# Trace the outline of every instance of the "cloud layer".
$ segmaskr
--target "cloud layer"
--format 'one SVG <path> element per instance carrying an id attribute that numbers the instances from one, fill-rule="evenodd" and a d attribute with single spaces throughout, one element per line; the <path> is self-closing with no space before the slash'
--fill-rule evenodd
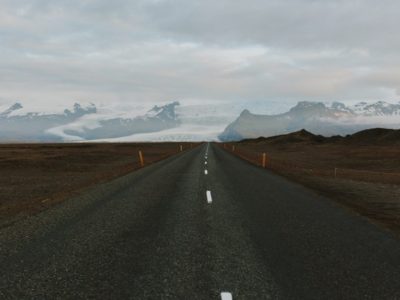
<path id="1" fill-rule="evenodd" d="M 113 1 L 95 0 L 3 0 L 0 5 L 0 101 L 18 100 L 51 103 L 70 102 L 81 99 L 102 102 L 155 102 L 176 99 L 241 101 L 312 100 L 358 100 L 383 98 L 387 99 L 400 98 L 400 39 L 398 34 L 400 2 L 396 0 L 221 0 L 170 0 L 119 0 Z"/>

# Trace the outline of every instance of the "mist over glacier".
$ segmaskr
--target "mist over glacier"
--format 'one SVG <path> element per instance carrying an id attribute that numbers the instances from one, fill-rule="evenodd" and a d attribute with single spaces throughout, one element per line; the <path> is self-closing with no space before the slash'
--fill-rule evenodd
<path id="1" fill-rule="evenodd" d="M 249 108 L 264 113 L 276 113 L 283 112 L 291 106 L 290 102 L 286 103 L 281 101 L 271 102 L 256 101 L 249 104 L 246 100 L 233 102 L 213 100 L 185 99 L 186 100 L 143 103 L 134 102 L 130 103 L 122 102 L 72 101 L 63 105 L 52 103 L 43 103 L 39 105 L 30 101 L 7 102 L 0 104 L 0 141 L 94 141 L 167 141 L 190 140 L 194 141 L 209 140 L 217 140 L 219 135 L 229 123 L 235 120 L 242 110 Z M 161 112 L 162 122 L 158 122 L 160 117 L 156 114 Z M 69 111 L 74 113 L 76 109 L 77 113 L 69 115 Z M 146 122 L 146 129 L 142 124 Z M 154 126 L 155 122 L 159 123 Z"/>
<path id="2" fill-rule="evenodd" d="M 321 102 L 303 101 L 298 103 L 277 101 L 253 101 L 249 102 L 207 101 L 180 100 L 142 105 L 122 103 L 100 104 L 84 101 L 63 107 L 59 106 L 33 107 L 19 102 L 0 106 L 0 142 L 17 141 L 21 142 L 32 141 L 56 141 L 63 142 L 103 141 L 112 142 L 157 141 L 197 141 L 232 140 L 262 136 L 268 136 L 296 131 L 304 128 L 314 133 L 325 135 L 347 134 L 363 129 L 377 127 L 398 128 L 400 123 L 400 104 L 390 103 L 383 101 L 350 103 L 346 104 L 339 102 Z"/>

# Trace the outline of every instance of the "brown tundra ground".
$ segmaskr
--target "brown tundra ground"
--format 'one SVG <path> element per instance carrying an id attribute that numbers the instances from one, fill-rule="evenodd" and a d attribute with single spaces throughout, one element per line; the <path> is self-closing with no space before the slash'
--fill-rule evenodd
<path id="1" fill-rule="evenodd" d="M 325 138 L 303 131 L 277 137 L 246 140 L 240 142 L 221 144 L 228 150 L 250 162 L 262 166 L 262 153 L 266 153 L 266 168 L 308 187 L 340 204 L 354 212 L 369 218 L 372 222 L 391 230 L 396 234 L 400 234 L 400 131 L 374 129 L 366 131 L 344 138 L 339 137 Z"/>
<path id="2" fill-rule="evenodd" d="M 138 155 L 139 149 L 144 153 L 145 164 L 149 164 L 165 158 L 180 152 L 180 144 L 185 151 L 196 144 L 186 143 L 91 143 L 67 144 L 45 144 L 0 144 L 0 227 L 22 217 L 36 213 L 69 197 L 94 184 L 112 179 L 132 171 L 140 167 Z"/>

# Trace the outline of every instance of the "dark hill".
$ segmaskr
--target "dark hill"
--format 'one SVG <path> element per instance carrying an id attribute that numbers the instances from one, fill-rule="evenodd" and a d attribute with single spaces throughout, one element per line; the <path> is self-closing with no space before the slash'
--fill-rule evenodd
<path id="1" fill-rule="evenodd" d="M 344 139 L 346 142 L 362 144 L 385 144 L 389 145 L 391 144 L 395 145 L 396 144 L 400 144 L 400 130 L 380 128 L 376 128 L 372 129 L 369 129 L 358 132 L 352 135 L 347 135 Z"/>
<path id="2" fill-rule="evenodd" d="M 302 128 L 302 130 L 287 134 L 270 137 L 266 138 L 264 137 L 260 137 L 256 139 L 245 139 L 240 142 L 247 143 L 265 143 L 278 144 L 301 143 L 320 143 L 329 139 L 320 135 L 316 135 Z"/>
<path id="3" fill-rule="evenodd" d="M 325 137 L 320 135 L 316 135 L 304 129 L 292 133 L 265 138 L 266 137 L 261 137 L 254 139 L 245 139 L 240 142 L 242 143 L 265 144 L 284 144 L 301 143 L 308 144 L 333 143 L 373 145 L 377 144 L 394 145 L 400 144 L 400 130 L 379 128 L 374 128 L 361 131 L 344 137 L 340 136 Z"/>

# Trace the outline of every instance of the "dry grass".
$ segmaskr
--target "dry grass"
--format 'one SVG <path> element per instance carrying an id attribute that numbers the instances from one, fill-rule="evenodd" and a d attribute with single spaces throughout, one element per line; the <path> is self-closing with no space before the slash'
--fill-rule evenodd
<path id="1" fill-rule="evenodd" d="M 0 223 L 12 217 L 32 214 L 42 210 L 62 200 L 91 185 L 117 177 L 139 168 L 138 149 L 142 150 L 144 154 L 146 165 L 175 154 L 179 152 L 179 144 L 173 143 L 86 143 L 83 144 L 0 144 L 0 188 L 1 192 L 0 201 Z M 191 147 L 189 143 L 182 144 L 186 150 Z"/>
<path id="2" fill-rule="evenodd" d="M 275 143 L 267 141 L 246 141 L 248 142 L 230 143 L 226 144 L 225 149 L 232 152 L 232 146 L 236 146 L 233 153 L 257 165 L 261 165 L 263 152 L 267 153 L 267 168 L 271 169 L 278 173 L 317 191 L 317 192 L 334 200 L 355 212 L 369 218 L 374 222 L 388 228 L 400 235 L 400 147 L 389 145 L 366 145 L 348 144 L 341 142 L 315 143 L 306 142 L 292 143 Z M 334 169 L 338 167 L 336 179 Z"/>

